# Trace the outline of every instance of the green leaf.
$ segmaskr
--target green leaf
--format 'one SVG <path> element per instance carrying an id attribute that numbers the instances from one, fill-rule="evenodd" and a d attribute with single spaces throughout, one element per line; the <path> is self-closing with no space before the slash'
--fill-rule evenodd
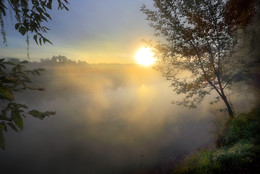
<path id="1" fill-rule="evenodd" d="M 36 7 L 36 10 L 40 13 L 44 13 L 44 10 L 42 8 L 38 7 Z"/>
<path id="2" fill-rule="evenodd" d="M 43 68 L 38 68 L 39 71 L 47 71 Z"/>
<path id="3" fill-rule="evenodd" d="M 38 45 L 37 35 L 36 33 L 33 37 L 33 38 L 37 44 Z"/>
<path id="4" fill-rule="evenodd" d="M 15 66 L 16 64 L 12 62 L 2 62 L 5 64 Z"/>
<path id="5" fill-rule="evenodd" d="M 10 100 L 14 100 L 14 96 L 10 89 L 9 89 L 6 87 L 0 86 L 0 98 L 4 98 Z"/>
<path id="6" fill-rule="evenodd" d="M 0 10 L 3 14 L 3 16 L 7 16 L 6 15 L 5 9 L 7 9 L 3 2 L 1 0 L 0 2 Z"/>
<path id="7" fill-rule="evenodd" d="M 21 23 L 16 23 L 15 25 L 15 29 L 18 30 L 19 26 L 20 28 Z"/>
<path id="8" fill-rule="evenodd" d="M 51 16 L 47 13 L 43 13 L 51 20 L 52 20 Z"/>
<path id="9" fill-rule="evenodd" d="M 43 38 L 39 38 L 39 42 L 41 46 L 42 44 L 42 40 L 41 39 Z"/>
<path id="10" fill-rule="evenodd" d="M 43 40 L 43 41 L 45 45 L 46 40 L 44 37 Z"/>
<path id="11" fill-rule="evenodd" d="M 0 148 L 5 149 L 5 144 L 4 131 L 5 128 L 4 125 L 0 124 Z"/>
<path id="12" fill-rule="evenodd" d="M 37 69 L 35 69 L 34 72 L 36 75 L 40 76 L 39 71 L 38 73 Z"/>
<path id="13" fill-rule="evenodd" d="M 42 37 L 45 44 L 45 42 L 47 42 L 51 44 L 53 44 L 51 41 L 44 37 Z"/>
<path id="14" fill-rule="evenodd" d="M 51 10 L 52 8 L 52 0 L 49 0 L 46 6 L 48 8 Z"/>
<path id="15" fill-rule="evenodd" d="M 22 75 L 22 79 L 23 78 L 25 82 L 30 83 L 31 83 L 31 79 L 25 75 Z"/>
<path id="16" fill-rule="evenodd" d="M 0 120 L 5 121 L 10 121 L 10 118 L 7 117 L 6 114 L 0 114 Z M 3 112 L 3 111 L 2 110 L 2 112 Z"/>
<path id="17" fill-rule="evenodd" d="M 23 120 L 19 112 L 17 111 L 19 110 L 12 110 L 11 112 L 11 116 L 14 122 L 18 127 L 19 128 L 22 130 L 23 128 Z"/>
<path id="18" fill-rule="evenodd" d="M 27 31 L 25 27 L 21 26 L 19 29 L 19 32 L 24 36 Z"/>
<path id="19" fill-rule="evenodd" d="M 47 18 L 42 15 L 41 14 L 41 19 L 46 20 L 44 21 L 48 22 Z"/>
<path id="20" fill-rule="evenodd" d="M 68 7 L 64 5 L 64 7 L 68 12 L 69 10 L 69 8 Z"/>
<path id="21" fill-rule="evenodd" d="M 0 67 L 1 67 L 0 70 L 1 72 L 0 72 L 1 74 L 5 74 L 3 72 L 2 69 L 6 69 L 5 65 L 2 64 L 0 64 Z M 1 68 L 3 68 L 1 69 Z"/>
<path id="22" fill-rule="evenodd" d="M 45 88 L 32 87 L 28 86 L 27 85 L 26 89 L 32 90 L 45 91 Z"/>
<path id="23" fill-rule="evenodd" d="M 11 122 L 8 122 L 7 125 L 17 132 L 18 132 L 18 130 L 16 126 L 14 126 L 16 125 Z"/>
<path id="24" fill-rule="evenodd" d="M 5 122 L 0 122 L 0 126 L 1 124 L 4 128 L 4 131 L 7 132 L 7 127 Z"/>
<path id="25" fill-rule="evenodd" d="M 20 63 L 21 64 L 25 64 L 30 62 L 26 60 L 25 60 Z"/>
<path id="26" fill-rule="evenodd" d="M 42 120 L 44 117 L 52 115 L 55 115 L 55 112 L 52 111 L 40 112 L 36 110 L 32 110 L 27 113 L 33 116 L 33 117 L 38 118 Z"/>

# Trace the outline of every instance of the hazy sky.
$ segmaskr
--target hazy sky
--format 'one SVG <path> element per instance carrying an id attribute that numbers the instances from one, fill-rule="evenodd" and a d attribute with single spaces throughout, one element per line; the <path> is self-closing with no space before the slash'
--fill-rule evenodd
<path id="1" fill-rule="evenodd" d="M 134 56 L 138 49 L 144 45 L 141 39 L 151 39 L 153 36 L 153 30 L 149 27 L 144 14 L 140 11 L 140 7 L 143 3 L 149 6 L 152 6 L 152 0 L 92 0 L 70 0 L 69 12 L 56 10 L 51 12 L 53 20 L 46 25 L 51 29 L 46 36 L 55 44 L 53 45 L 47 44 L 43 46 L 36 45 L 31 38 L 30 55 L 33 60 L 43 58 L 50 58 L 54 55 L 64 55 L 73 60 L 85 60 L 91 63 L 134 63 Z M 15 21 L 5 20 L 8 43 L 8 47 L 5 47 L 2 43 L 0 49 L 1 53 L 0 56 L 24 58 L 26 59 L 26 46 L 25 37 L 20 36 L 14 29 Z"/>

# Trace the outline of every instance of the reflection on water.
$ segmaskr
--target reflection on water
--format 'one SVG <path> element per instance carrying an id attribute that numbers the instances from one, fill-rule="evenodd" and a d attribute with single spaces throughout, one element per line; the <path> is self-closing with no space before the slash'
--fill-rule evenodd
<path id="1" fill-rule="evenodd" d="M 207 110 L 201 107 L 196 110 L 188 110 L 171 104 L 171 100 L 175 97 L 169 86 L 169 82 L 165 81 L 155 70 L 131 65 L 92 65 L 81 68 L 77 67 L 57 67 L 50 70 L 39 79 L 35 79 L 39 85 L 46 87 L 48 91 L 42 92 L 35 91 L 28 93 L 23 93 L 18 95 L 17 101 L 24 103 L 35 109 L 43 110 L 55 110 L 57 114 L 42 121 L 32 118 L 26 118 L 23 131 L 17 134 L 10 129 L 6 135 L 7 151 L 0 151 L 0 164 L 1 170 L 11 173 L 108 173 L 133 173 L 153 169 L 158 165 L 174 160 L 196 148 L 206 144 L 213 138 L 209 132 L 211 127 L 210 114 L 203 110 Z M 200 115 L 199 119 L 195 115 Z"/>

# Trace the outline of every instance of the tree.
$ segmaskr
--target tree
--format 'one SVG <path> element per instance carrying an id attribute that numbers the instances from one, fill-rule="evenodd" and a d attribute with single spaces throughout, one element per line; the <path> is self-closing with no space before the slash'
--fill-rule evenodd
<path id="1" fill-rule="evenodd" d="M 24 36 L 25 34 L 27 37 L 27 45 L 29 45 L 29 33 L 34 34 L 33 38 L 37 44 L 43 45 L 41 44 L 46 42 L 50 43 L 52 42 L 42 35 L 50 29 L 46 27 L 44 23 L 47 22 L 52 19 L 48 11 L 52 10 L 53 0 L 0 0 L 0 17 L 1 33 L 4 44 L 7 44 L 7 41 L 4 26 L 4 18 L 5 16 L 6 18 L 8 10 L 12 15 L 14 12 L 16 22 L 15 26 L 15 30 L 17 30 L 20 34 Z M 68 2 L 67 0 L 57 0 L 58 4 L 58 9 L 64 9 L 68 10 L 67 6 Z"/>
<path id="2" fill-rule="evenodd" d="M 177 94 L 185 94 L 183 101 L 177 101 L 176 103 L 193 109 L 199 103 L 209 94 L 214 91 L 218 94 L 212 104 L 222 99 L 228 112 L 230 119 L 234 118 L 234 110 L 228 97 L 227 93 L 235 79 L 239 77 L 240 72 L 233 66 L 232 58 L 237 40 L 237 35 L 236 31 L 231 32 L 230 26 L 224 19 L 226 0 L 154 0 L 154 10 L 149 10 L 144 4 L 140 9 L 147 16 L 146 20 L 150 21 L 150 25 L 155 29 L 155 34 L 165 40 L 159 42 L 154 46 L 158 60 L 158 68 L 166 78 L 172 82 L 171 85 Z M 180 72 L 187 73 L 185 78 Z"/>
<path id="3" fill-rule="evenodd" d="M 56 113 L 51 111 L 42 112 L 35 110 L 29 110 L 28 106 L 15 102 L 15 92 L 22 92 L 25 90 L 36 90 L 43 91 L 43 88 L 35 87 L 33 86 L 29 75 L 39 75 L 44 69 L 27 70 L 25 64 L 29 62 L 26 61 L 18 62 L 7 61 L 4 59 L 0 59 L 0 102 L 1 106 L 0 121 L 0 148 L 5 149 L 4 131 L 7 131 L 8 126 L 16 131 L 23 129 L 23 119 L 26 115 L 30 115 L 37 118 L 42 119 L 47 116 L 53 115 Z M 51 43 L 52 42 L 42 35 L 49 30 L 44 24 L 44 22 L 47 22 L 52 19 L 47 10 L 52 10 L 52 0 L 0 0 L 0 18 L 1 32 L 3 43 L 7 45 L 7 41 L 4 26 L 4 19 L 7 15 L 7 11 L 15 14 L 15 19 L 17 23 L 15 24 L 15 28 L 22 36 L 27 35 L 27 52 L 29 48 L 29 34 L 34 34 L 33 38 L 37 44 L 41 45 L 47 43 L 45 42 Z M 58 4 L 58 9 L 64 9 L 68 10 L 67 3 L 68 5 L 68 0 L 57 0 Z M 29 53 L 28 56 L 29 59 Z"/>
<path id="4" fill-rule="evenodd" d="M 249 0 L 251 1 L 245 0 L 228 0 L 226 4 L 225 10 L 224 13 L 225 22 L 231 26 L 236 28 L 240 27 L 244 27 L 248 25 L 252 19 L 256 12 L 257 8 L 256 8 L 259 4 L 259 0 Z"/>
<path id="5" fill-rule="evenodd" d="M 43 88 L 35 87 L 32 85 L 32 81 L 30 80 L 29 75 L 39 75 L 45 69 L 40 68 L 32 70 L 27 70 L 24 65 L 29 62 L 23 61 L 18 63 L 14 63 L 10 61 L 5 61 L 4 59 L 0 59 L 0 94 L 1 104 L 6 104 L 6 106 L 3 106 L 0 115 L 0 147 L 4 149 L 5 147 L 4 131 L 7 131 L 7 125 L 11 128 L 16 131 L 23 129 L 23 121 L 22 117 L 25 117 L 26 115 L 30 115 L 36 118 L 42 119 L 47 116 L 54 115 L 56 112 L 48 111 L 44 112 L 40 112 L 36 110 L 29 110 L 27 105 L 22 104 L 15 102 L 15 97 L 14 92 L 21 92 L 25 90 L 36 90 L 43 91 Z"/>
<path id="6" fill-rule="evenodd" d="M 239 69 L 245 69 L 247 70 L 240 74 L 240 79 L 236 82 L 241 82 L 245 86 L 251 91 L 254 91 L 255 95 L 259 95 L 259 90 L 257 94 L 257 92 L 260 88 L 260 74 L 259 70 L 260 58 L 259 60 L 260 52 L 259 48 L 260 44 L 260 31 L 259 27 L 260 23 L 260 0 L 253 0 L 249 1 L 245 0 L 228 0 L 226 4 L 225 13 L 225 22 L 231 26 L 231 31 L 239 31 L 238 36 L 238 41 L 236 53 L 232 56 L 236 59 L 238 65 L 240 65 Z"/>

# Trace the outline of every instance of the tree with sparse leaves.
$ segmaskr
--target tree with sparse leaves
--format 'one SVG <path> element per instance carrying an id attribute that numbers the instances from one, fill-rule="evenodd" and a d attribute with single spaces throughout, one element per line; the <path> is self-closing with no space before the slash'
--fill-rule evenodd
<path id="1" fill-rule="evenodd" d="M 150 21 L 150 25 L 155 29 L 156 35 L 164 39 L 154 46 L 158 63 L 157 67 L 167 79 L 172 81 L 171 85 L 177 94 L 185 94 L 184 101 L 178 101 L 175 103 L 193 108 L 204 99 L 206 95 L 211 94 L 214 90 L 218 95 L 212 103 L 219 101 L 220 99 L 224 102 L 230 118 L 234 118 L 235 113 L 227 94 L 234 81 L 238 78 L 241 71 L 238 71 L 233 64 L 232 57 L 237 41 L 237 35 L 236 31 L 230 32 L 232 27 L 225 20 L 225 16 L 226 0 L 154 0 L 154 10 L 149 10 L 144 4 L 140 10 L 147 16 L 147 20 Z M 186 74 L 185 78 L 181 73 Z"/>

